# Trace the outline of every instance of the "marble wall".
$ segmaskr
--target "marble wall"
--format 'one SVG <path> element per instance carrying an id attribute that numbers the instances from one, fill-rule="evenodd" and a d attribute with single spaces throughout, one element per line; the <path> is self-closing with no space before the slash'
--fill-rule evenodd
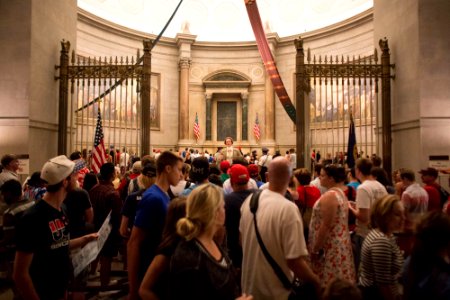
<path id="1" fill-rule="evenodd" d="M 396 64 L 395 71 L 395 78 L 392 82 L 392 115 L 393 169 L 401 167 L 409 167 L 416 171 L 429 165 L 429 155 L 450 155 L 450 141 L 448 133 L 450 129 L 450 68 L 450 57 L 447 52 L 450 47 L 450 36 L 448 32 L 450 21 L 448 14 L 450 10 L 450 2 L 445 0 L 417 0 L 405 1 L 397 0 L 389 1 L 375 0 L 374 11 L 374 44 L 381 38 L 388 37 L 391 53 L 391 60 Z M 441 179 L 443 183 L 448 183 L 446 179 Z"/>
<path id="2" fill-rule="evenodd" d="M 39 170 L 48 158 L 56 155 L 57 150 L 58 98 L 58 83 L 55 79 L 55 65 L 59 64 L 60 41 L 64 39 L 72 41 L 72 47 L 76 47 L 76 18 L 77 5 L 76 0 L 60 1 L 45 0 L 41 1 L 14 1 L 0 0 L 0 43 L 2 50 L 0 61 L 2 68 L 0 78 L 0 153 L 29 154 L 30 172 Z"/>

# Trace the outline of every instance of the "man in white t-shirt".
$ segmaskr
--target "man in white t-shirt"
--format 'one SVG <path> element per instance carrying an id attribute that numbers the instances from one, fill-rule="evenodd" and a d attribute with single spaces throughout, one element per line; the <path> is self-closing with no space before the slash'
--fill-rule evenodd
<path id="1" fill-rule="evenodd" d="M 406 188 L 401 197 L 401 201 L 403 204 L 405 211 L 405 221 L 403 231 L 397 235 L 397 242 L 401 250 L 403 250 L 406 256 L 410 255 L 411 253 L 414 241 L 414 233 L 417 225 L 421 219 L 428 211 L 429 196 L 426 190 L 415 181 L 415 175 L 413 171 L 408 169 L 403 169 L 400 174 L 403 186 Z"/>
<path id="2" fill-rule="evenodd" d="M 289 151 L 289 155 L 290 159 L 291 169 L 294 170 L 297 168 L 297 159 L 295 149 L 291 148 Z"/>
<path id="3" fill-rule="evenodd" d="M 375 201 L 387 195 L 387 191 L 385 187 L 371 176 L 372 162 L 370 159 L 361 158 L 357 160 L 355 168 L 355 174 L 361 183 L 357 188 L 356 203 L 349 202 L 349 209 L 353 212 L 356 217 L 356 235 L 353 237 L 355 266 L 357 271 L 359 264 L 361 247 L 364 239 L 367 235 L 369 231 L 370 213 L 371 208 Z"/>
<path id="4" fill-rule="evenodd" d="M 128 167 L 129 160 L 130 156 L 127 152 L 127 149 L 124 147 L 121 154 L 120 155 L 119 166 L 122 174 L 123 174 L 127 171 Z"/>
<path id="5" fill-rule="evenodd" d="M 269 149 L 266 147 L 262 147 L 262 155 L 260 159 L 258 161 L 258 165 L 260 169 L 260 173 L 261 181 L 263 182 L 267 182 L 266 175 L 267 170 L 271 160 L 272 160 L 272 156 L 269 155 Z"/>
<path id="6" fill-rule="evenodd" d="M 295 204 L 284 198 L 292 172 L 289 161 L 283 157 L 277 157 L 270 162 L 269 172 L 270 180 L 268 189 L 261 192 L 258 207 L 256 214 L 258 230 L 265 246 L 272 257 L 280 267 L 291 282 L 294 275 L 314 284 L 319 291 L 320 285 L 318 277 L 312 272 L 306 261 L 308 254 L 304 237 L 302 221 L 299 211 Z M 287 300 L 291 291 L 285 288 L 264 255 L 256 237 L 253 215 L 250 209 L 250 195 L 241 206 L 240 232 L 242 237 L 243 258 L 242 267 L 242 292 L 251 295 L 257 300 L 274 299 Z"/>
<path id="7" fill-rule="evenodd" d="M 402 195 L 401 200 L 405 208 L 406 219 L 404 227 L 405 231 L 413 232 L 416 226 L 420 219 L 428 210 L 429 197 L 427 191 L 422 187 L 415 181 L 415 175 L 413 171 L 408 169 L 406 169 L 401 172 L 400 176 L 404 187 L 406 188 Z"/>

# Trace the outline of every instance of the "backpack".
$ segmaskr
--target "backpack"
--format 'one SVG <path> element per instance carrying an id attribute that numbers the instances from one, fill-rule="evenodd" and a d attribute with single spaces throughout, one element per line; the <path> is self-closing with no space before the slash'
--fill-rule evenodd
<path id="1" fill-rule="evenodd" d="M 356 217 L 354 213 L 349 209 L 348 212 L 348 225 L 351 226 L 355 225 L 356 223 Z M 348 190 L 348 194 L 347 197 L 348 201 L 355 201 L 354 196 L 353 198 L 354 193 L 356 190 L 354 187 L 347 185 Z"/>
<path id="2" fill-rule="evenodd" d="M 432 185 L 438 190 L 440 196 L 440 200 L 441 208 L 442 208 L 449 198 L 450 194 L 441 186 L 437 184 L 434 184 L 436 185 Z"/>

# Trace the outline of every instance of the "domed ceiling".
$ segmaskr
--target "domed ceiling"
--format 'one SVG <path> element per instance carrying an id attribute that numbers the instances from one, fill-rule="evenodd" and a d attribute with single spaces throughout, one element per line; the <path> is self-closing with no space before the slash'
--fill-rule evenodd
<path id="1" fill-rule="evenodd" d="M 371 8 L 374 0 L 256 0 L 259 9 L 262 21 L 266 29 L 277 33 L 281 37 L 290 36 L 317 29 L 342 21 Z M 192 35 L 197 35 L 197 41 L 254 41 L 254 35 L 246 12 L 244 0 L 184 0 L 174 18 L 165 32 L 164 36 L 173 37 L 187 27 Z M 78 6 L 82 9 L 114 23 L 130 28 L 155 35 L 159 34 L 178 4 L 180 0 L 78 0 Z"/>

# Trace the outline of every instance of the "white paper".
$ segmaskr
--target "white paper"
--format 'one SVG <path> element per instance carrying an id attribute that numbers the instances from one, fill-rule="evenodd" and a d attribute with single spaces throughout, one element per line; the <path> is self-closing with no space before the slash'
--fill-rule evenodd
<path id="1" fill-rule="evenodd" d="M 106 218 L 98 232 L 98 239 L 90 242 L 83 247 L 80 251 L 73 255 L 72 260 L 73 267 L 74 271 L 74 277 L 78 276 L 81 272 L 83 270 L 96 258 L 103 247 L 112 229 L 110 222 L 111 211 Z"/>

